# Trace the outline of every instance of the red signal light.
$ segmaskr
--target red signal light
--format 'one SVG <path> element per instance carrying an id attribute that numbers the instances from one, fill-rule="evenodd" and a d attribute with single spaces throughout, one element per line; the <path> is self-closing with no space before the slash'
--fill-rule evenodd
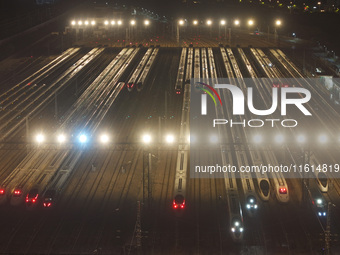
<path id="1" fill-rule="evenodd" d="M 284 186 L 283 188 L 280 188 L 279 191 L 280 194 L 287 194 L 287 190 Z"/>
<path id="2" fill-rule="evenodd" d="M 21 190 L 15 190 L 14 193 L 16 195 L 21 195 Z"/>
<path id="3" fill-rule="evenodd" d="M 0 195 L 1 195 L 5 194 L 5 190 L 4 189 L 0 189 Z"/>

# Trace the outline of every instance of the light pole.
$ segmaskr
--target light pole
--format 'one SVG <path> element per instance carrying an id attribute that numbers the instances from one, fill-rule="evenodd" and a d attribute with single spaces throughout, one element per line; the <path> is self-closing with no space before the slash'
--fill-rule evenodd
<path id="1" fill-rule="evenodd" d="M 275 21 L 275 25 L 274 28 L 275 28 L 274 32 L 275 42 L 278 42 L 279 45 L 279 38 L 277 30 L 282 24 L 281 19 L 280 21 L 279 19 Z"/>
<path id="2" fill-rule="evenodd" d="M 212 20 L 209 19 L 209 21 L 208 19 L 206 23 L 207 25 L 210 29 L 209 28 L 210 32 L 210 37 L 212 37 Z"/>
<path id="3" fill-rule="evenodd" d="M 183 26 L 184 24 L 184 19 L 183 21 L 182 19 L 178 21 L 177 25 L 177 29 L 176 40 L 179 45 L 180 39 L 180 35 L 179 26 Z"/>
<path id="4" fill-rule="evenodd" d="M 227 26 L 226 25 L 226 21 L 225 20 L 221 20 L 220 22 L 219 29 L 219 37 L 220 35 L 220 27 L 223 26 L 224 26 L 224 38 L 226 41 L 226 30 Z"/>
<path id="5" fill-rule="evenodd" d="M 151 152 L 148 153 L 148 161 L 147 172 L 145 173 L 144 150 L 144 146 L 143 149 L 143 156 L 142 154 L 143 160 L 143 172 L 142 183 L 143 201 L 143 205 L 145 202 L 145 196 L 146 198 L 145 192 L 148 191 L 148 196 L 147 194 L 148 200 L 148 207 L 149 205 L 150 196 L 149 198 L 150 192 L 150 182 L 149 184 L 150 179 L 149 174 L 150 176 L 151 158 Z M 148 134 L 144 134 L 142 138 L 142 143 L 143 141 L 144 145 L 149 145 L 152 141 L 152 137 Z M 147 181 L 147 189 L 145 186 Z M 145 179 L 145 175 L 147 176 L 147 179 Z"/>
<path id="6" fill-rule="evenodd" d="M 146 19 L 147 20 L 144 20 L 145 31 L 146 29 L 147 31 L 148 32 L 149 32 L 148 28 L 150 24 L 150 21 Z M 148 34 L 150 33 L 146 33 Z"/>
<path id="7" fill-rule="evenodd" d="M 193 23 L 193 24 L 197 29 L 195 29 L 196 35 L 197 37 L 198 32 L 198 24 L 199 24 L 198 20 L 194 20 Z"/>
<path id="8" fill-rule="evenodd" d="M 237 18 L 235 21 L 234 19 L 234 25 L 235 27 L 239 27 L 240 26 L 240 22 Z M 231 47 L 231 26 L 229 29 L 229 44 Z M 235 39 L 235 43 L 236 45 L 236 41 Z"/>
<path id="9" fill-rule="evenodd" d="M 130 41 L 135 39 L 134 36 L 134 26 L 136 25 L 136 21 L 135 20 L 131 20 L 130 22 L 129 31 L 129 39 Z"/>
<path id="10" fill-rule="evenodd" d="M 117 22 L 118 29 L 117 34 L 118 34 L 118 38 L 119 38 L 121 34 L 120 30 L 121 24 L 122 26 L 122 22 L 123 21 L 119 20 Z M 122 44 L 123 46 L 123 40 L 120 40 Z M 123 39 L 123 36 L 122 37 Z"/>
<path id="11" fill-rule="evenodd" d="M 248 22 L 248 26 L 250 30 L 254 25 L 254 20 L 253 19 L 249 19 Z"/>
<path id="12" fill-rule="evenodd" d="M 331 228 L 330 230 L 331 224 L 331 212 L 332 207 L 334 207 L 337 205 L 330 203 L 332 202 L 328 202 L 327 214 L 327 218 L 326 229 L 324 232 L 325 238 L 325 245 L 326 255 L 330 255 L 330 251 L 331 233 Z"/>

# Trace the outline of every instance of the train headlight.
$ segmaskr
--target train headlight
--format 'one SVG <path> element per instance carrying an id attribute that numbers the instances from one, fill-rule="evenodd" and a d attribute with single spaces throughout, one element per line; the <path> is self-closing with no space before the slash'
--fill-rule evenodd
<path id="1" fill-rule="evenodd" d="M 235 223 L 235 226 L 239 226 L 240 224 L 237 220 Z"/>
<path id="2" fill-rule="evenodd" d="M 243 232 L 243 228 L 241 226 L 240 231 L 241 232 Z"/>
<path id="3" fill-rule="evenodd" d="M 36 137 L 36 142 L 39 143 L 43 143 L 45 140 L 45 136 L 42 134 L 38 134 Z"/>
<path id="4" fill-rule="evenodd" d="M 235 228 L 231 228 L 231 230 L 234 234 L 235 231 Z"/>
<path id="5" fill-rule="evenodd" d="M 320 212 L 317 213 L 319 214 L 317 215 L 322 216 L 322 213 Z"/>
<path id="6" fill-rule="evenodd" d="M 323 212 L 323 216 L 326 216 L 326 212 Z"/>
<path id="7" fill-rule="evenodd" d="M 66 140 L 66 139 L 65 135 L 61 134 L 60 133 L 57 137 L 57 141 L 60 143 L 64 143 Z"/>
<path id="8" fill-rule="evenodd" d="M 79 140 L 81 143 L 85 143 L 87 140 L 87 136 L 83 134 L 79 136 Z"/>
<path id="9" fill-rule="evenodd" d="M 318 198 L 320 199 L 317 199 L 316 203 L 317 201 L 317 204 L 322 204 L 322 199 Z"/>
<path id="10" fill-rule="evenodd" d="M 256 205 L 254 205 L 254 208 L 257 209 L 259 207 Z"/>
<path id="11" fill-rule="evenodd" d="M 250 199 L 250 203 L 254 203 L 254 199 Z"/>
<path id="12" fill-rule="evenodd" d="M 173 135 L 172 134 L 168 134 L 170 135 L 167 135 L 165 139 L 166 141 L 166 143 L 170 144 L 174 142 L 175 139 Z"/>
<path id="13" fill-rule="evenodd" d="M 143 135 L 142 139 L 144 143 L 148 144 L 149 143 L 150 143 L 152 139 L 150 135 L 148 134 L 144 134 L 146 135 Z"/>
<path id="14" fill-rule="evenodd" d="M 108 135 L 106 134 L 102 134 L 100 137 L 100 142 L 104 144 L 107 144 L 109 141 L 110 140 Z"/>
<path id="15" fill-rule="evenodd" d="M 247 209 L 250 209 L 251 206 L 248 204 L 246 205 Z"/>

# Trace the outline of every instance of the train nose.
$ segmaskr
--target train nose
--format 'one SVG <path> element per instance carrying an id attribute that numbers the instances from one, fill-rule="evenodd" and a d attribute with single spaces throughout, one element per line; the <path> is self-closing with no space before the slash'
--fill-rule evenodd
<path id="1" fill-rule="evenodd" d="M 268 196 L 269 194 L 269 184 L 267 180 L 261 180 L 260 184 L 260 188 L 264 196 Z"/>

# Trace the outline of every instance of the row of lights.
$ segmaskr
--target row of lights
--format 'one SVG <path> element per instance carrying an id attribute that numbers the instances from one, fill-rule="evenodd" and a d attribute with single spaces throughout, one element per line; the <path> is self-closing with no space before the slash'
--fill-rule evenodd
<path id="1" fill-rule="evenodd" d="M 317 141 L 321 144 L 326 144 L 329 140 L 328 136 L 324 134 L 320 134 Z M 264 141 L 263 136 L 259 134 L 253 135 L 253 143 L 260 144 Z M 282 144 L 285 142 L 285 138 L 282 134 L 278 134 L 274 137 L 274 141 L 278 144 Z M 149 145 L 152 141 L 152 136 L 149 134 L 144 134 L 142 137 L 142 142 Z M 296 143 L 303 144 L 307 143 L 307 137 L 304 135 L 298 135 L 296 138 Z M 45 142 L 47 140 L 43 134 L 36 134 L 35 141 L 40 144 Z M 99 141 L 104 144 L 110 142 L 110 138 L 107 134 L 103 134 L 99 137 Z M 67 137 L 63 134 L 59 134 L 57 137 L 57 142 L 61 144 L 67 142 Z M 165 135 L 165 142 L 170 144 L 175 142 L 175 137 L 171 134 Z M 88 141 L 88 137 L 84 134 L 80 134 L 78 137 L 79 142 L 83 144 Z M 210 142 L 214 143 L 218 143 L 220 141 L 217 135 L 212 135 L 210 138 Z M 190 142 L 190 137 L 188 137 L 188 142 Z M 340 143 L 340 137 L 339 140 Z"/>
<path id="2" fill-rule="evenodd" d="M 105 144 L 109 143 L 111 140 L 108 134 L 101 134 L 98 139 L 100 143 Z M 64 134 L 58 134 L 56 138 L 56 142 L 60 144 L 63 144 L 67 142 L 67 136 Z M 39 144 L 46 142 L 46 138 L 44 134 L 40 133 L 35 136 L 35 141 Z M 142 137 L 142 142 L 146 144 L 150 144 L 152 141 L 152 136 L 148 134 L 144 134 Z M 81 134 L 77 137 L 78 140 L 81 144 L 85 144 L 89 139 L 87 135 L 85 134 Z M 175 137 L 171 134 L 169 134 L 165 136 L 165 141 L 167 144 L 171 144 L 175 142 Z"/>
<path id="3" fill-rule="evenodd" d="M 79 25 L 79 26 L 86 25 L 84 26 L 92 25 L 92 26 L 96 25 L 96 23 L 93 19 L 91 22 L 87 20 L 85 21 L 80 20 L 78 21 L 74 20 L 70 22 L 72 26 Z M 119 26 L 123 24 L 123 20 L 114 20 L 108 21 L 110 20 L 105 20 L 103 24 L 106 26 L 111 25 L 119 25 Z M 235 19 L 232 23 L 236 26 L 240 26 L 241 25 L 241 21 L 239 19 Z M 250 19 L 246 22 L 249 26 L 253 26 L 256 22 L 252 19 Z M 206 20 L 206 25 L 211 26 L 214 22 L 210 19 Z M 278 20 L 274 21 L 276 26 L 281 26 L 282 22 L 282 21 L 278 19 Z M 137 24 L 137 20 L 130 20 L 129 24 L 133 26 Z M 227 24 L 227 21 L 223 19 L 224 20 L 220 20 L 219 24 L 223 26 Z M 186 22 L 186 21 L 182 19 L 178 21 L 179 25 L 183 26 Z M 144 20 L 143 24 L 147 26 L 150 25 L 150 21 L 148 20 Z M 193 20 L 192 24 L 195 26 L 199 24 L 199 20 Z"/>
<path id="4" fill-rule="evenodd" d="M 46 142 L 46 138 L 44 134 L 40 133 L 35 136 L 35 141 L 39 144 Z M 67 142 L 67 136 L 63 134 L 59 134 L 56 138 L 56 142 L 60 143 L 58 144 L 63 144 Z M 110 137 L 106 134 L 101 134 L 103 135 L 99 136 L 99 141 L 104 144 L 108 143 L 110 141 Z M 88 137 L 84 134 L 80 134 L 78 137 L 78 141 L 83 144 L 87 142 L 88 141 Z"/>
<path id="5" fill-rule="evenodd" d="M 80 20 L 78 21 L 75 20 L 71 21 L 71 23 L 72 26 L 79 25 L 79 26 L 86 25 L 84 26 L 92 25 L 92 26 L 96 25 L 96 23 L 93 19 L 90 23 L 88 20 L 84 21 Z M 103 24 L 106 26 L 111 25 L 117 25 L 119 26 L 123 24 L 123 21 L 121 20 L 114 20 L 108 21 L 110 20 L 105 20 Z M 135 20 L 131 20 L 129 24 L 133 26 L 137 24 L 137 21 Z M 144 20 L 143 24 L 147 26 L 150 25 L 150 21 L 148 20 Z"/>
<path id="6" fill-rule="evenodd" d="M 233 22 L 233 23 L 235 26 L 239 26 L 241 23 L 242 22 L 238 19 L 235 19 Z M 247 22 L 247 23 L 249 26 L 253 26 L 255 23 L 256 22 L 252 19 L 249 19 Z M 277 21 L 276 19 L 274 24 L 277 26 L 281 26 L 282 23 L 281 20 L 278 19 Z M 205 24 L 209 26 L 211 26 L 213 23 L 214 22 L 210 19 L 208 19 Z M 220 20 L 219 24 L 223 26 L 227 24 L 227 21 L 223 19 L 221 20 Z M 178 21 L 179 26 L 180 25 L 183 26 L 186 22 L 186 21 L 182 19 Z M 199 24 L 199 21 L 197 20 L 193 20 L 192 23 L 195 27 L 196 26 Z"/>

